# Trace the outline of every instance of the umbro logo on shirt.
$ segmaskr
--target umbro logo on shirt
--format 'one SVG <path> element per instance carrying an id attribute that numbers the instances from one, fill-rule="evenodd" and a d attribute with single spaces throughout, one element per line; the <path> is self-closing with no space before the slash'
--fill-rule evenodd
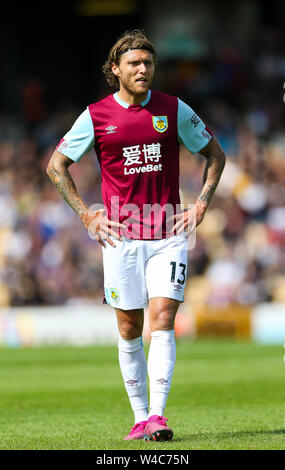
<path id="1" fill-rule="evenodd" d="M 107 134 L 114 133 L 116 132 L 117 126 L 109 125 L 111 126 L 106 127 L 105 130 L 107 130 Z"/>

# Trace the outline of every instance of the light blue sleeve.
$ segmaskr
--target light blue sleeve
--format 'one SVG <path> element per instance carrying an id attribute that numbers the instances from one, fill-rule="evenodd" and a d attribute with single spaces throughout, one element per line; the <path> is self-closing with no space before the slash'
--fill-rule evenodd
<path id="1" fill-rule="evenodd" d="M 61 153 L 65 155 L 73 161 L 78 162 L 85 154 L 89 152 L 94 145 L 95 139 L 94 132 L 94 128 L 90 114 L 88 108 L 77 118 L 77 119 L 70 130 L 68 131 L 60 142 L 56 149 Z"/>
<path id="2" fill-rule="evenodd" d="M 193 154 L 197 153 L 205 147 L 213 137 L 208 131 L 205 125 L 201 119 L 197 116 L 191 107 L 178 98 L 178 116 L 177 120 L 178 128 L 178 140 Z"/>

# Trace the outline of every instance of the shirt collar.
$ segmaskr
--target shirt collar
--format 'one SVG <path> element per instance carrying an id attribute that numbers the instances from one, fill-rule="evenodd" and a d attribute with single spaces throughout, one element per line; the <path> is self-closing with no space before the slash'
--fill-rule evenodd
<path id="1" fill-rule="evenodd" d="M 117 92 L 113 94 L 114 99 L 116 100 L 118 104 L 119 104 L 123 107 L 127 109 L 130 105 L 126 103 L 121 99 L 118 96 L 118 92 Z M 151 97 L 151 90 L 148 90 L 148 94 L 146 99 L 140 103 L 141 106 L 145 106 L 149 101 Z"/>

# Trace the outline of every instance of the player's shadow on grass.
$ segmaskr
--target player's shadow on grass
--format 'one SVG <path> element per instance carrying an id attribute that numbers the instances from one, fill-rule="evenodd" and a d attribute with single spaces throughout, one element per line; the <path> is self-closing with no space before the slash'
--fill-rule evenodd
<path id="1" fill-rule="evenodd" d="M 285 429 L 279 429 L 275 430 L 264 430 L 248 431 L 226 432 L 213 434 L 211 433 L 206 433 L 190 434 L 190 433 L 186 435 L 182 438 L 173 436 L 173 440 L 169 441 L 171 443 L 177 443 L 182 442 L 189 441 L 193 440 L 193 438 L 198 440 L 202 438 L 230 438 L 250 436 L 254 436 L 260 434 L 285 434 Z M 165 441 L 155 441 L 155 444 L 165 444 Z"/>
<path id="2" fill-rule="evenodd" d="M 215 433 L 217 434 L 206 433 L 191 435 L 189 437 L 194 437 L 198 439 L 202 437 L 210 437 L 208 436 L 219 438 L 241 437 L 250 436 L 254 436 L 260 434 L 285 434 L 285 429 L 277 429 L 275 430 L 263 430 L 249 431 L 251 430 L 245 431 L 229 432 Z"/>

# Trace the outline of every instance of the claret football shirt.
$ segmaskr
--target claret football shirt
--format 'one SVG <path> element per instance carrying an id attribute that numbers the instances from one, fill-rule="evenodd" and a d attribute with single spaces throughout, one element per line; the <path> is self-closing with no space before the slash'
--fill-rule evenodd
<path id="1" fill-rule="evenodd" d="M 155 239 L 164 238 L 170 235 L 170 227 L 167 223 L 168 218 L 179 211 L 180 200 L 179 195 L 179 144 L 182 143 L 191 153 L 195 154 L 205 147 L 212 138 L 212 135 L 203 122 L 188 105 L 176 97 L 156 91 L 149 91 L 146 100 L 139 104 L 129 105 L 122 101 L 116 93 L 88 106 L 57 146 L 57 150 L 77 162 L 94 146 L 101 170 L 103 202 L 109 219 L 124 223 L 127 227 L 124 236 L 136 239 Z"/>

